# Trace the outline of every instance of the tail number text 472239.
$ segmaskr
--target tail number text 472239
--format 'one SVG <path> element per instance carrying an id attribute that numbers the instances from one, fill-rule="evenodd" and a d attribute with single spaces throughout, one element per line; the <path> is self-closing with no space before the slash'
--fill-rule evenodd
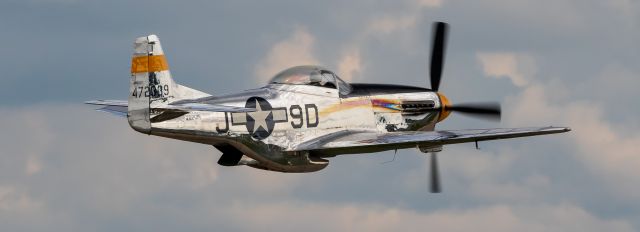
<path id="1" fill-rule="evenodd" d="M 165 84 L 166 85 L 159 85 L 141 86 L 137 86 L 134 90 L 131 96 L 138 98 L 144 97 L 161 98 L 167 97 L 169 94 L 169 85 Z"/>

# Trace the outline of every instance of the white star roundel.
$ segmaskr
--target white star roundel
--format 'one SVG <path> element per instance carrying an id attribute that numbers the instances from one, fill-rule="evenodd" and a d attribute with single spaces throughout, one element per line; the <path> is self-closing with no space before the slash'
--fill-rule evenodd
<path id="1" fill-rule="evenodd" d="M 259 140 L 267 138 L 272 133 L 276 123 L 284 122 L 288 121 L 286 109 L 285 107 L 273 108 L 269 102 L 263 98 L 259 97 L 251 97 L 246 102 L 245 107 L 255 109 L 255 112 L 239 113 L 232 113 L 232 125 L 245 125 L 247 130 L 252 137 Z"/>

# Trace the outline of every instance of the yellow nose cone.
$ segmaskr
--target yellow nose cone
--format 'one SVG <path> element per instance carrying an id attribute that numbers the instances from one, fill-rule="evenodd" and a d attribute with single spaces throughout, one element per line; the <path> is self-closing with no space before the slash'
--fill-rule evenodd
<path id="1" fill-rule="evenodd" d="M 452 111 L 447 110 L 447 107 L 451 106 L 450 102 L 446 97 L 445 95 L 439 92 L 437 92 L 437 94 L 440 100 L 441 107 L 441 111 L 437 122 L 440 122 L 447 118 L 451 112 Z"/>

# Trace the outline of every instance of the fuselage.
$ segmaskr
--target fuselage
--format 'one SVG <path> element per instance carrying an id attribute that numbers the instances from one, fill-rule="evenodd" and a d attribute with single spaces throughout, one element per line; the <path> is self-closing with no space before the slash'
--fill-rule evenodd
<path id="1" fill-rule="evenodd" d="M 330 152 L 298 151 L 292 152 L 298 145 L 330 135 L 335 136 L 341 131 L 374 131 L 382 133 L 400 131 L 432 130 L 441 117 L 441 112 L 433 109 L 441 107 L 440 95 L 428 89 L 408 86 L 371 84 L 351 84 L 352 88 L 349 94 L 343 95 L 335 88 L 306 85 L 270 84 L 261 88 L 248 90 L 233 94 L 186 100 L 180 102 L 194 102 L 253 108 L 254 112 L 241 113 L 196 111 L 181 115 L 169 116 L 160 114 L 151 116 L 152 126 L 150 134 L 206 144 L 234 149 L 256 161 L 248 164 L 255 167 L 284 172 L 303 172 L 316 171 L 325 167 L 329 162 L 321 158 L 352 153 L 349 149 Z"/>

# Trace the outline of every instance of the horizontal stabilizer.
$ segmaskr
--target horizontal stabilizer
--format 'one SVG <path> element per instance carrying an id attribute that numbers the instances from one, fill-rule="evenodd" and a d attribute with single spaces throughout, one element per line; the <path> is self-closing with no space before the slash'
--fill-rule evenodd
<path id="1" fill-rule="evenodd" d="M 95 110 L 98 111 L 105 112 L 113 114 L 116 116 L 123 117 L 127 117 L 127 111 L 128 111 L 126 106 L 106 106 Z"/>
<path id="2" fill-rule="evenodd" d="M 195 111 L 220 112 L 231 112 L 235 113 L 244 112 L 251 112 L 256 110 L 254 108 L 250 108 L 230 106 L 198 103 L 186 103 L 182 104 L 173 104 L 165 105 L 158 107 L 154 107 L 151 109 L 166 110 L 171 110 L 188 112 Z M 111 113 L 120 116 L 126 117 L 127 113 L 128 102 L 123 100 L 96 100 L 84 102 L 85 104 L 105 106 L 96 110 Z"/>
<path id="3" fill-rule="evenodd" d="M 127 117 L 128 108 L 127 105 L 128 105 L 127 101 L 119 100 L 96 100 L 92 101 L 86 101 L 85 104 L 104 106 L 101 108 L 95 110 L 98 111 L 110 113 L 116 116 L 123 117 Z"/>
<path id="4" fill-rule="evenodd" d="M 94 100 L 90 101 L 87 101 L 83 103 L 93 105 L 110 106 L 122 106 L 126 107 L 128 106 L 128 102 L 124 100 Z"/>

